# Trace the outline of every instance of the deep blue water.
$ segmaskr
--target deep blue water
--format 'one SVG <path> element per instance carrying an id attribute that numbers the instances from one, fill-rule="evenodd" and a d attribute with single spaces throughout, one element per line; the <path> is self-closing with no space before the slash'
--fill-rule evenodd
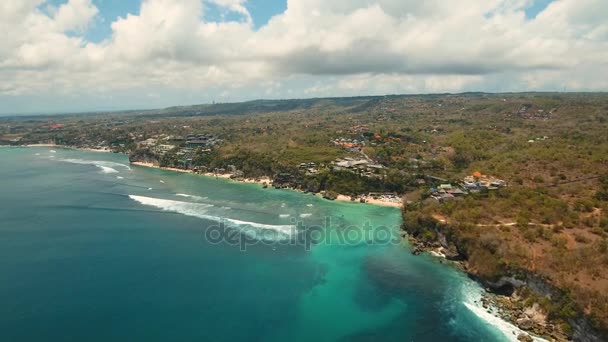
<path id="1" fill-rule="evenodd" d="M 296 232 L 286 229 L 300 220 L 307 225 L 320 225 L 329 217 L 332 224 L 318 231 L 335 238 L 346 231 L 356 232 L 367 221 L 374 227 L 385 226 L 395 235 L 400 221 L 399 210 L 352 203 L 334 203 L 308 195 L 192 175 L 129 166 L 126 156 L 59 149 L 37 148 L 0 148 L 0 341 L 201 341 L 502 341 L 508 338 L 470 310 L 481 289 L 464 275 L 430 257 L 413 257 L 404 244 L 319 241 L 307 250 L 303 245 L 285 243 L 311 230 L 305 227 Z M 251 244 L 243 251 L 238 245 L 210 242 L 205 237 L 216 218 L 225 218 L 225 231 L 246 234 L 249 245 L 264 232 L 265 243 Z"/>

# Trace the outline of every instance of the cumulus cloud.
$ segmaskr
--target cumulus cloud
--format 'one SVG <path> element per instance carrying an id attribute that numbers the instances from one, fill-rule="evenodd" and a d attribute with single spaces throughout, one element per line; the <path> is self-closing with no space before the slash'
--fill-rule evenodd
<path id="1" fill-rule="evenodd" d="M 83 31 L 87 27 L 90 22 L 98 13 L 98 9 L 92 4 L 91 0 L 70 0 L 65 4 L 61 5 L 54 14 L 53 18 L 58 30 L 61 31 L 68 31 L 72 30 Z"/>
<path id="2" fill-rule="evenodd" d="M 462 0 L 456 5 L 440 0 L 287 0 L 287 9 L 259 28 L 254 28 L 246 0 L 143 0 L 138 14 L 129 14 L 110 23 L 112 34 L 102 42 L 94 43 L 84 39 L 87 28 L 100 13 L 91 0 L 69 0 L 53 9 L 43 0 L 9 0 L 0 2 L 0 29 L 7 34 L 0 45 L 0 75 L 4 81 L 0 94 L 15 97 L 58 93 L 62 96 L 83 92 L 92 97 L 127 91 L 143 94 L 182 91 L 220 94 L 235 93 L 234 100 L 255 96 L 328 96 L 379 93 L 460 91 L 465 90 L 511 91 L 538 90 L 606 90 L 605 74 L 608 70 L 608 23 L 604 18 L 608 5 L 605 0 L 555 0 L 533 18 L 526 17 L 525 10 L 536 0 Z M 215 22 L 205 21 L 206 3 L 237 14 L 240 20 Z M 167 101 L 178 102 L 182 100 L 177 96 Z"/>

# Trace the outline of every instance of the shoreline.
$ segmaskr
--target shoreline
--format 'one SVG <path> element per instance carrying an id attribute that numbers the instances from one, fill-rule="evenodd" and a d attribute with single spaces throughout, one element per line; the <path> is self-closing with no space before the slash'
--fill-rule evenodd
<path id="1" fill-rule="evenodd" d="M 274 184 L 269 177 L 265 177 L 254 179 L 250 178 L 238 179 L 231 178 L 232 174 L 228 173 L 224 174 L 215 174 L 210 172 L 198 174 L 192 171 L 176 168 L 161 167 L 152 163 L 144 162 L 130 162 L 130 164 L 138 166 L 158 169 L 168 171 L 211 177 L 218 179 L 226 179 L 241 183 L 255 184 L 271 186 Z M 401 201 L 398 202 L 379 199 L 374 198 L 370 196 L 357 196 L 354 202 L 350 196 L 339 194 L 335 200 L 337 201 L 344 202 L 357 203 L 401 209 L 403 205 Z M 29 144 L 27 145 L 19 145 L 25 147 L 48 147 L 61 148 L 91 152 L 102 153 L 112 153 L 112 150 L 69 146 L 53 144 Z M 364 203 L 360 203 L 360 199 L 365 199 Z M 294 191 L 299 191 L 294 189 L 290 189 Z M 317 196 L 321 196 L 319 193 Z"/>
<path id="2" fill-rule="evenodd" d="M 16 145 L 16 147 L 22 146 L 23 147 L 46 147 L 61 148 L 65 149 L 78 150 L 90 152 L 103 153 L 110 153 L 114 152 L 112 150 L 104 149 L 87 148 L 83 147 L 77 147 L 61 145 L 53 144 L 29 144 L 25 145 Z"/>
<path id="3" fill-rule="evenodd" d="M 364 198 L 365 202 L 361 204 L 367 204 L 381 206 L 398 208 L 402 208 L 402 202 L 398 202 L 386 201 L 379 199 L 375 199 L 369 196 L 357 196 L 355 200 L 356 201 L 352 201 L 350 196 L 342 195 L 338 195 L 336 199 L 338 201 L 349 202 L 360 203 L 359 200 Z"/>
<path id="4" fill-rule="evenodd" d="M 503 309 L 497 299 L 496 295 L 486 289 L 483 284 L 478 282 L 481 286 L 482 290 L 482 296 L 479 303 L 484 303 L 484 306 L 469 303 L 464 304 L 474 305 L 483 314 L 491 315 L 491 317 L 498 319 L 525 333 L 535 341 L 546 341 L 525 330 L 519 329 L 515 323 L 506 319 L 503 315 L 499 314 Z M 259 179 L 231 179 L 232 174 L 196 173 L 190 170 L 187 170 L 175 168 L 161 167 L 152 163 L 140 162 L 128 162 L 133 165 L 161 170 L 216 178 L 230 180 L 240 183 L 246 183 L 272 186 L 272 180 L 267 177 Z M 355 201 L 352 201 L 350 196 L 339 194 L 335 201 L 356 203 L 398 208 L 403 207 L 400 203 L 385 201 L 379 199 L 375 199 L 370 196 L 357 196 Z M 444 254 L 445 250 L 438 248 L 432 248 L 428 246 L 422 250 L 435 258 L 442 260 L 441 263 L 449 267 L 454 267 L 467 274 L 472 275 L 466 269 L 465 263 L 451 260 Z M 60 148 L 101 153 L 112 153 L 112 150 L 85 148 L 75 147 L 51 144 L 32 144 L 30 145 L 20 145 L 26 147 L 37 147 Z M 485 320 L 479 313 L 469 309 L 480 318 Z M 359 198 L 365 198 L 365 203 L 359 203 Z M 410 239 L 411 250 L 413 253 L 413 245 Z M 492 309 L 492 313 L 487 312 L 488 307 Z M 291 191 L 302 192 L 298 190 L 290 189 Z M 315 196 L 322 197 L 318 192 Z M 502 331 L 497 325 L 497 329 Z M 411 235 L 407 234 L 406 238 Z"/>
<path id="5" fill-rule="evenodd" d="M 199 174 L 191 171 L 192 170 L 187 170 L 175 168 L 161 167 L 152 163 L 144 162 L 130 162 L 130 164 L 138 166 L 152 168 L 161 170 L 170 171 L 215 178 L 218 179 L 224 179 L 234 181 L 239 183 L 243 183 L 263 185 L 272 186 L 273 182 L 269 177 L 264 177 L 257 179 L 248 178 L 240 179 L 233 179 L 231 174 L 216 174 L 208 172 Z M 335 201 L 355 203 L 360 203 L 358 200 L 361 197 L 365 199 L 365 203 L 360 204 L 365 204 L 378 206 L 391 207 L 400 209 L 403 205 L 401 203 L 389 201 L 384 201 L 380 199 L 376 199 L 366 196 L 357 197 L 356 201 L 352 201 L 350 196 L 342 195 L 338 195 Z M 320 193 L 315 195 L 321 197 Z M 300 191 L 292 189 L 293 191 L 300 192 Z"/>
<path id="6" fill-rule="evenodd" d="M 417 256 L 424 254 L 428 255 L 437 260 L 442 264 L 456 269 L 464 273 L 481 287 L 482 291 L 481 296 L 478 300 L 471 303 L 465 303 L 468 309 L 480 318 L 484 316 L 493 320 L 496 319 L 503 322 L 502 328 L 508 327 L 508 331 L 519 332 L 513 336 L 516 340 L 523 341 L 543 342 L 554 341 L 568 341 L 567 337 L 560 332 L 553 330 L 545 330 L 554 323 L 548 320 L 542 323 L 532 321 L 532 319 L 528 319 L 531 325 L 529 328 L 520 326 L 517 317 L 524 315 L 525 309 L 516 307 L 517 297 L 501 295 L 492 291 L 487 282 L 469 269 L 467 261 L 452 253 L 446 248 L 426 243 L 416 238 L 404 230 L 403 234 L 410 246 L 411 253 Z M 523 339 L 519 340 L 520 335 L 526 335 Z M 506 336 L 511 337 L 507 333 Z"/>

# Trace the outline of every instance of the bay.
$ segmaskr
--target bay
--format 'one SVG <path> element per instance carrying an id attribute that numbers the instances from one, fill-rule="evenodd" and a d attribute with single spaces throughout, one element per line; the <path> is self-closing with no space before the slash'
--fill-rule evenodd
<path id="1" fill-rule="evenodd" d="M 481 310 L 476 302 L 483 290 L 463 274 L 429 256 L 413 257 L 406 245 L 396 239 L 401 221 L 399 209 L 352 203 L 331 202 L 310 195 L 194 175 L 130 166 L 125 155 L 45 148 L 0 148 L 0 341 L 106 341 L 110 340 L 183 341 L 490 341 L 516 340 L 515 329 Z M 372 242 L 363 232 L 376 238 Z"/>

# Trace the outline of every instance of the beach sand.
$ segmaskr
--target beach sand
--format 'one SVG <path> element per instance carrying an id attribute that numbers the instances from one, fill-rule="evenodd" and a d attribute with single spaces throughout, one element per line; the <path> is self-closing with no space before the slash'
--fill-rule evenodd
<path id="1" fill-rule="evenodd" d="M 233 180 L 237 182 L 257 184 L 261 185 L 265 184 L 271 187 L 272 181 L 269 177 L 264 177 L 257 179 L 248 178 L 244 179 L 232 179 L 232 174 L 229 173 L 225 174 L 218 174 L 210 173 L 198 174 L 188 170 L 173 168 L 162 168 L 152 163 L 138 162 L 131 162 L 132 165 L 147 167 L 183 173 L 187 173 L 209 177 Z M 365 204 L 393 207 L 398 208 L 402 208 L 402 202 L 398 202 L 381 199 L 376 199 L 364 196 L 365 200 Z M 335 200 L 347 202 L 352 202 L 350 196 L 343 195 L 339 195 Z M 359 203 L 359 196 L 354 203 Z"/>
<path id="2" fill-rule="evenodd" d="M 132 165 L 140 166 L 144 167 L 160 169 L 164 170 L 177 172 L 184 173 L 192 173 L 192 171 L 175 168 L 169 168 L 161 167 L 152 163 L 138 162 L 131 162 Z"/>
<path id="3" fill-rule="evenodd" d="M 379 199 L 374 199 L 370 197 L 364 197 L 366 196 L 362 197 L 365 199 L 365 204 L 377 205 L 382 206 L 387 206 L 391 207 L 400 208 L 402 207 L 402 202 L 396 202 L 387 200 Z M 351 202 L 360 203 L 360 197 L 357 197 L 355 201 L 351 201 L 351 197 L 350 196 L 342 195 L 337 195 L 339 196 L 335 199 L 339 201 Z"/>
<path id="4" fill-rule="evenodd" d="M 179 169 L 177 168 L 161 167 L 152 163 L 138 162 L 131 162 L 132 165 L 134 165 L 153 168 L 183 173 L 186 173 L 221 179 L 232 179 L 232 174 L 228 173 L 222 174 L 215 174 L 210 172 L 199 174 L 194 172 L 190 170 Z M 265 183 L 271 185 L 273 181 L 269 178 L 265 177 L 260 179 L 253 179 L 249 178 L 240 180 L 234 180 L 236 181 L 246 183 L 252 183 L 261 185 Z"/>
<path id="5" fill-rule="evenodd" d="M 108 149 L 104 149 L 86 148 L 74 147 L 61 145 L 53 144 L 30 144 L 28 145 L 23 145 L 26 147 L 47 147 L 62 148 L 66 149 L 79 150 L 91 152 L 96 152 L 111 153 L 112 151 Z"/>
<path id="6" fill-rule="evenodd" d="M 23 145 L 26 147 L 64 147 L 64 146 L 53 144 L 31 144 L 27 145 Z"/>

